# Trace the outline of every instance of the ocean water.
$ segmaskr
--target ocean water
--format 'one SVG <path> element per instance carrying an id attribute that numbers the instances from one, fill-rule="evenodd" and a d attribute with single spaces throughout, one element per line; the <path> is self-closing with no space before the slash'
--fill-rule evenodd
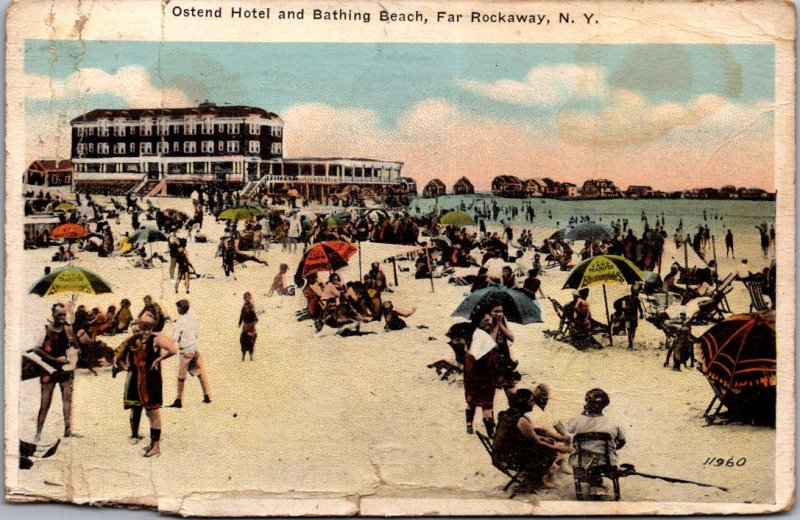
<path id="1" fill-rule="evenodd" d="M 775 225 L 776 201 L 670 199 L 640 199 L 572 200 L 568 201 L 548 199 L 515 199 L 499 198 L 484 194 L 462 196 L 450 195 L 432 199 L 418 198 L 412 201 L 410 207 L 412 214 L 426 213 L 437 207 L 446 210 L 462 209 L 462 203 L 467 213 L 474 217 L 476 209 L 489 208 L 495 203 L 501 208 L 497 223 L 487 219 L 487 224 L 509 224 L 515 227 L 525 227 L 530 226 L 557 229 L 567 225 L 571 216 L 587 216 L 596 222 L 609 224 L 612 220 L 627 218 L 635 233 L 641 234 L 644 226 L 642 211 L 646 216 L 651 227 L 655 224 L 656 216 L 665 218 L 665 229 L 671 236 L 682 222 L 684 231 L 693 235 L 700 225 L 708 225 L 712 234 L 721 239 L 730 227 L 734 235 L 759 235 L 755 227 L 762 224 Z M 526 221 L 524 208 L 529 205 L 533 207 L 535 216 L 532 224 Z M 518 206 L 521 210 L 514 220 L 504 209 Z"/>

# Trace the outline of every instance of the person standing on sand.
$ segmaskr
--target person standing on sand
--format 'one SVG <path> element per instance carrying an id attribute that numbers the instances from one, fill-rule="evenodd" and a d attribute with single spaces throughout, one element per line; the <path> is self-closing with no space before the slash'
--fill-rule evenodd
<path id="1" fill-rule="evenodd" d="M 495 424 L 493 413 L 493 407 L 495 392 L 495 375 L 494 368 L 497 356 L 497 344 L 493 336 L 494 328 L 491 314 L 487 312 L 480 318 L 475 327 L 470 345 L 465 358 L 464 369 L 464 384 L 465 398 L 467 407 L 465 411 L 466 419 L 466 430 L 468 434 L 474 434 L 473 423 L 476 410 L 479 406 L 482 410 L 484 424 L 488 436 L 493 437 Z"/>
<path id="2" fill-rule="evenodd" d="M 735 259 L 734 246 L 734 238 L 731 229 L 728 229 L 727 233 L 725 237 L 726 251 L 726 259 L 729 255 Z"/>
<path id="3" fill-rule="evenodd" d="M 245 292 L 243 296 L 244 300 L 244 304 L 241 310 L 239 321 L 239 326 L 241 327 L 240 342 L 242 357 L 243 362 L 247 352 L 250 356 L 250 361 L 253 361 L 254 347 L 257 337 L 256 325 L 258 321 L 253 302 L 252 296 L 250 292 Z"/>
<path id="4" fill-rule="evenodd" d="M 62 303 L 57 303 L 52 306 L 52 319 L 45 327 L 45 336 L 41 347 L 35 351 L 43 360 L 58 369 L 52 374 L 44 375 L 40 378 L 41 395 L 40 406 L 38 414 L 34 443 L 40 443 L 41 435 L 49 410 L 57 383 L 61 389 L 64 423 L 64 437 L 81 437 L 72 431 L 71 426 L 72 396 L 74 373 L 74 364 L 70 362 L 71 352 L 77 353 L 78 343 L 71 326 L 66 323 L 66 306 Z M 77 361 L 77 355 L 75 355 L 75 364 Z"/>
<path id="5" fill-rule="evenodd" d="M 189 260 L 186 249 L 187 241 L 184 237 L 183 239 L 179 239 L 179 245 L 175 259 L 178 269 L 178 275 L 175 284 L 175 292 L 178 293 L 179 284 L 183 279 L 185 287 L 186 294 L 189 294 L 191 275 L 195 272 L 193 266 Z"/>
<path id="6" fill-rule="evenodd" d="M 179 316 L 175 321 L 172 336 L 179 348 L 181 357 L 179 363 L 177 390 L 177 397 L 170 407 L 177 408 L 182 408 L 182 404 L 185 382 L 188 373 L 198 376 L 204 395 L 203 403 L 211 403 L 210 394 L 210 387 L 202 356 L 196 348 L 198 340 L 198 326 L 196 316 L 190 307 L 190 301 L 183 299 L 176 303 Z"/>
<path id="7" fill-rule="evenodd" d="M 147 458 L 160 456 L 161 426 L 160 408 L 163 404 L 163 382 L 161 372 L 161 361 L 175 355 L 178 351 L 178 347 L 168 335 L 155 332 L 156 320 L 152 314 L 145 312 L 135 323 L 135 333 L 128 345 L 131 352 L 131 360 L 136 369 L 135 396 L 144 408 L 150 424 L 150 444 L 145 448 L 143 456 Z"/>

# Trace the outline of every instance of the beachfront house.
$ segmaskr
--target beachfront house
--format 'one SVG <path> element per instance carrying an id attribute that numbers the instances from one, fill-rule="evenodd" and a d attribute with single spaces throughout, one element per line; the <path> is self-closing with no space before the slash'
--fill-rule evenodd
<path id="1" fill-rule="evenodd" d="M 527 179 L 523 181 L 523 188 L 525 192 L 527 197 L 542 197 L 545 195 L 546 185 L 541 179 Z"/>
<path id="2" fill-rule="evenodd" d="M 453 186 L 453 194 L 458 195 L 467 195 L 474 194 L 475 190 L 473 185 L 470 180 L 465 177 L 461 177 Z"/>
<path id="3" fill-rule="evenodd" d="M 422 195 L 425 198 L 432 198 L 445 195 L 446 193 L 446 186 L 440 179 L 434 178 L 423 188 Z"/>
<path id="4" fill-rule="evenodd" d="M 494 178 L 491 186 L 493 195 L 498 197 L 515 198 L 524 198 L 526 195 L 522 181 L 517 177 L 509 175 L 501 175 Z"/>
<path id="5" fill-rule="evenodd" d="M 585 181 L 580 191 L 581 196 L 585 198 L 616 198 L 622 196 L 620 191 L 611 180 L 605 179 L 590 179 Z"/>
<path id="6" fill-rule="evenodd" d="M 402 162 L 363 158 L 284 158 L 283 141 L 284 123 L 277 114 L 252 106 L 220 106 L 205 101 L 195 108 L 95 109 L 71 120 L 72 143 L 73 183 L 76 191 L 152 195 L 168 193 L 182 195 L 209 184 L 232 189 L 242 189 L 242 196 L 259 193 L 282 194 L 294 189 L 309 201 L 325 201 L 350 185 L 380 195 L 408 188 L 409 184 L 402 182 Z"/>
<path id="7" fill-rule="evenodd" d="M 728 199 L 734 199 L 738 198 L 738 192 L 736 186 L 732 185 L 724 185 L 720 190 L 720 197 Z"/>
<path id="8" fill-rule="evenodd" d="M 697 198 L 704 199 L 717 199 L 721 198 L 719 190 L 712 188 L 701 188 L 697 190 Z"/>
<path id="9" fill-rule="evenodd" d="M 654 192 L 651 186 L 643 185 L 630 185 L 625 192 L 625 196 L 629 198 L 649 198 L 653 196 Z"/>
<path id="10" fill-rule="evenodd" d="M 73 171 L 71 163 L 69 159 L 62 160 L 46 159 L 42 159 L 32 162 L 26 170 L 23 176 L 23 183 L 29 186 L 39 186 L 43 188 L 70 186 L 72 182 Z"/>

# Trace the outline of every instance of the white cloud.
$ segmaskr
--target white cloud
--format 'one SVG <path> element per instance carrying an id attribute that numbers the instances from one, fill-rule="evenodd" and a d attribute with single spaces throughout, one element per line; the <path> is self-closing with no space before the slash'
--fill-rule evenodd
<path id="1" fill-rule="evenodd" d="M 67 158 L 70 154 L 70 133 L 69 120 L 97 107 L 84 103 L 87 96 L 109 95 L 119 97 L 131 108 L 144 108 L 157 106 L 173 108 L 194 105 L 183 91 L 173 88 L 161 88 L 155 85 L 147 70 L 138 66 L 127 66 L 110 73 L 94 68 L 82 69 L 61 80 L 47 76 L 28 74 L 23 77 L 26 100 L 51 101 L 54 107 L 68 107 L 55 110 L 39 109 L 26 113 L 26 157 L 28 163 L 38 158 Z"/>
<path id="2" fill-rule="evenodd" d="M 593 65 L 569 64 L 559 64 L 555 65 L 542 65 L 532 68 L 528 73 L 524 81 L 504 79 L 489 83 L 466 79 L 456 80 L 457 84 L 469 91 L 501 102 L 546 108 L 550 108 L 560 106 L 575 98 L 582 99 L 604 97 L 607 92 L 604 69 Z"/>
<path id="3" fill-rule="evenodd" d="M 24 77 L 26 98 L 33 100 L 49 100 L 56 101 L 61 99 L 78 100 L 89 95 L 113 95 L 121 98 L 132 108 L 143 108 L 157 106 L 173 108 L 192 105 L 184 92 L 178 89 L 170 88 L 163 89 L 154 85 L 148 71 L 141 66 L 127 66 L 119 69 L 114 73 L 109 73 L 100 69 L 92 68 L 80 69 L 63 80 L 54 79 L 48 76 L 31 74 Z"/>

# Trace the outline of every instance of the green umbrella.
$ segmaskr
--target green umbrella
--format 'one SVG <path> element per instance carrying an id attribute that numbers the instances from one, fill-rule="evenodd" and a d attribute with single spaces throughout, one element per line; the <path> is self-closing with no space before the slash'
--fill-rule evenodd
<path id="1" fill-rule="evenodd" d="M 328 216 L 324 221 L 325 224 L 328 229 L 335 229 L 343 226 L 344 225 L 342 221 L 332 216 Z"/>
<path id="2" fill-rule="evenodd" d="M 475 222 L 468 214 L 462 211 L 451 211 L 441 217 L 439 221 L 441 225 L 464 226 L 474 226 Z"/>
<path id="3" fill-rule="evenodd" d="M 254 206 L 241 206 L 224 210 L 217 218 L 221 220 L 227 220 L 236 221 L 247 220 L 253 217 L 261 217 L 266 214 L 262 208 Z"/>
<path id="4" fill-rule="evenodd" d="M 112 293 L 111 285 L 95 273 L 83 268 L 69 265 L 65 267 L 54 270 L 37 281 L 30 288 L 29 293 L 41 296 L 64 293 L 83 293 L 95 295 L 105 293 Z"/>
<path id="5" fill-rule="evenodd" d="M 137 243 L 144 242 L 149 243 L 163 241 L 168 241 L 167 235 L 158 229 L 151 226 L 142 226 L 132 233 L 129 238 L 132 243 Z"/>
<path id="6" fill-rule="evenodd" d="M 59 212 L 65 211 L 63 212 L 71 211 L 75 210 L 77 207 L 74 203 L 68 202 L 63 202 L 59 204 L 54 208 L 54 211 Z"/>

